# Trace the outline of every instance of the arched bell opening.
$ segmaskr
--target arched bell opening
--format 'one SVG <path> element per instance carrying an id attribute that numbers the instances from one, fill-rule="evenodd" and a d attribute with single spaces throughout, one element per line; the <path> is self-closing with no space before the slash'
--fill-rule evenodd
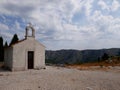
<path id="1" fill-rule="evenodd" d="M 35 32 L 34 28 L 30 25 L 26 27 L 26 31 L 25 35 L 26 33 L 25 38 L 30 37 L 35 37 Z"/>

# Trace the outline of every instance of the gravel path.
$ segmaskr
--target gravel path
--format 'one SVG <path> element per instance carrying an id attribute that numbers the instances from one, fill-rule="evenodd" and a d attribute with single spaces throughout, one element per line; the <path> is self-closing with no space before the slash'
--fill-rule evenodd
<path id="1" fill-rule="evenodd" d="M 23 71 L 15 72 L 1 71 L 0 74 L 0 90 L 120 90 L 120 72 L 115 72 L 97 71 L 84 71 L 86 70 L 81 71 L 76 69 L 70 69 L 58 67 L 46 66 L 48 67 L 44 70 L 33 70 Z"/>

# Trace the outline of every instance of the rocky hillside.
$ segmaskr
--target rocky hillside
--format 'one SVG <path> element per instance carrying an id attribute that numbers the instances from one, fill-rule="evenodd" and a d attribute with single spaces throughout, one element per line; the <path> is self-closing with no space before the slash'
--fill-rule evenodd
<path id="1" fill-rule="evenodd" d="M 89 62 L 94 62 L 98 61 L 102 59 L 102 57 L 105 53 L 108 54 L 109 58 L 111 56 L 120 56 L 120 48 L 112 48 L 110 49 L 106 49 L 92 50 L 64 50 L 50 51 L 51 50 L 46 51 L 46 63 L 59 64 L 79 64 Z"/>

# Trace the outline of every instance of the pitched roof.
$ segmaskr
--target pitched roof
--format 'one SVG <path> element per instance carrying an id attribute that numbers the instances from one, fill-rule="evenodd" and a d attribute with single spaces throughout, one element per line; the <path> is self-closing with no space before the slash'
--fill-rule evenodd
<path id="1" fill-rule="evenodd" d="M 27 39 L 23 39 L 21 40 L 20 40 L 15 43 L 11 45 L 10 46 L 10 47 L 15 45 L 26 40 Z"/>
<path id="2" fill-rule="evenodd" d="M 27 38 L 20 40 L 13 44 L 7 47 L 4 48 L 6 49 L 11 47 L 24 41 L 28 39 L 25 39 Z M 46 47 L 44 45 L 36 40 L 34 41 L 36 41 L 41 45 L 44 47 Z"/>

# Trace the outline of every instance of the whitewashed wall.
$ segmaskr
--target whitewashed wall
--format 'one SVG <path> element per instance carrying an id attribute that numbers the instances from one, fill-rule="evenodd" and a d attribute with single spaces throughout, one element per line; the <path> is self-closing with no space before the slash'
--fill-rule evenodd
<path id="1" fill-rule="evenodd" d="M 36 42 L 35 38 L 31 37 L 27 37 L 27 39 L 12 46 L 13 48 L 13 54 L 9 56 L 7 57 L 9 57 L 13 56 L 14 57 L 9 60 L 12 61 L 13 59 L 13 63 L 12 64 L 10 62 L 8 62 L 6 59 L 6 63 L 10 63 L 10 67 L 12 71 L 25 70 L 29 69 L 28 68 L 28 59 L 27 55 L 28 51 L 34 51 L 34 68 L 37 69 L 45 68 L 45 47 L 37 41 Z M 12 65 L 13 66 L 11 67 L 11 64 Z M 7 52 L 9 52 L 8 50 Z"/>

